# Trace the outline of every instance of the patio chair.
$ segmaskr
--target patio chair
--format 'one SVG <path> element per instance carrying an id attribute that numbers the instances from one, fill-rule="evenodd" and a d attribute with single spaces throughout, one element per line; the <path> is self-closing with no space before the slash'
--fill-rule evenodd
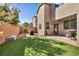
<path id="1" fill-rule="evenodd" d="M 71 34 L 72 40 L 77 40 L 77 35 L 76 31 L 71 31 Z"/>
<path id="2" fill-rule="evenodd" d="M 70 38 L 71 36 L 70 30 L 69 32 L 68 30 L 65 34 L 66 37 Z"/>

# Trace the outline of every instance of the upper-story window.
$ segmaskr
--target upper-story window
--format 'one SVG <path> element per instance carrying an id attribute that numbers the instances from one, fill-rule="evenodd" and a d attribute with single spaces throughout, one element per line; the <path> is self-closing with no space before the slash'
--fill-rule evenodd
<path id="1" fill-rule="evenodd" d="M 40 23 L 39 25 L 39 29 L 42 29 L 42 25 Z"/>
<path id="2" fill-rule="evenodd" d="M 55 3 L 55 8 L 57 8 L 63 5 L 65 3 L 57 3 L 56 5 Z"/>
<path id="3" fill-rule="evenodd" d="M 50 23 L 48 22 L 46 22 L 46 29 L 49 29 L 50 27 Z"/>

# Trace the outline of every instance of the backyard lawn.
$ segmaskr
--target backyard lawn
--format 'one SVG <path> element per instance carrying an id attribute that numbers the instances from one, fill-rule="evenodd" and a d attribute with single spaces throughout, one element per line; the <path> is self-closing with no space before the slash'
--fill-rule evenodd
<path id="1" fill-rule="evenodd" d="M 3 56 L 79 56 L 79 48 L 71 45 L 60 42 L 55 41 L 50 39 L 42 38 L 34 37 L 36 38 L 31 37 L 33 38 L 30 37 L 29 38 L 19 39 L 18 39 L 14 41 L 9 41 L 1 45 L 0 46 L 0 55 Z"/>

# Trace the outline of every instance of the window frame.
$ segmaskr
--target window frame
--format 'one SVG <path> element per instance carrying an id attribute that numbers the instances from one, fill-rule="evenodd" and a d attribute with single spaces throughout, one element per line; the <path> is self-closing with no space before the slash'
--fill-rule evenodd
<path id="1" fill-rule="evenodd" d="M 69 24 L 69 20 L 65 20 L 67 21 L 64 21 L 64 29 L 69 29 Z M 66 24 L 68 21 L 68 25 Z M 66 27 L 67 25 L 68 27 Z"/>
<path id="2" fill-rule="evenodd" d="M 77 19 L 70 19 L 70 20 L 66 20 L 64 21 L 64 29 L 77 29 Z M 65 22 L 68 22 L 68 25 L 67 25 L 67 23 L 65 23 Z M 74 23 L 75 20 L 75 23 Z M 74 23 L 74 24 L 71 23 Z M 72 26 L 72 25 L 74 25 Z M 73 21 L 73 22 L 72 21 Z M 76 24 L 75 24 L 76 23 Z M 68 27 L 67 27 L 68 26 Z"/>
<path id="3" fill-rule="evenodd" d="M 50 29 L 50 22 L 46 22 L 46 29 Z"/>

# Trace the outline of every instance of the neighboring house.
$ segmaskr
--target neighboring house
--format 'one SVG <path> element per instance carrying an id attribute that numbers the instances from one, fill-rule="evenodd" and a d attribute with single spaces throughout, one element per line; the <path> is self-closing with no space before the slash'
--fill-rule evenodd
<path id="1" fill-rule="evenodd" d="M 35 32 L 36 31 L 34 26 L 33 28 L 33 23 L 28 24 L 27 26 L 21 25 L 20 28 L 20 34 L 30 34 L 31 31 Z"/>
<path id="2" fill-rule="evenodd" d="M 30 35 L 34 35 L 35 32 L 36 34 L 36 30 L 34 26 L 33 28 L 33 23 L 30 23 L 29 28 L 29 33 Z"/>
<path id="3" fill-rule="evenodd" d="M 20 26 L 18 25 L 13 25 L 3 22 L 1 23 L 0 24 L 0 31 L 3 31 L 4 32 L 3 36 L 0 36 L 0 44 L 4 43 L 6 41 L 6 37 L 7 38 L 11 36 L 15 36 L 14 35 L 18 36 L 20 30 Z"/>

